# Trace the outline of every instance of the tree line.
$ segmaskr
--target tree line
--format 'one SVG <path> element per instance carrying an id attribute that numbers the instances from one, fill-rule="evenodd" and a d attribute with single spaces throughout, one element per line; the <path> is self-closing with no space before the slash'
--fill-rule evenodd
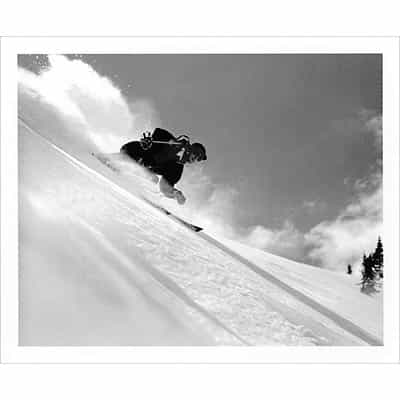
<path id="1" fill-rule="evenodd" d="M 374 287 L 377 281 L 383 278 L 384 257 L 383 254 L 383 246 L 381 238 L 379 236 L 376 248 L 374 252 L 367 255 L 364 252 L 362 264 L 362 269 L 361 290 L 364 291 L 368 287 Z M 350 274 L 352 273 L 352 268 L 349 264 L 347 268 L 347 273 Z"/>

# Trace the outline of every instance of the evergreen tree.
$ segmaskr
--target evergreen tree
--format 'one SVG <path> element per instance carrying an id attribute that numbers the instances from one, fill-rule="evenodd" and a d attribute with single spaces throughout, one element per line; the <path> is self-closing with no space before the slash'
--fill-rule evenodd
<path id="1" fill-rule="evenodd" d="M 361 283 L 362 285 L 362 290 L 364 290 L 365 286 L 374 287 L 375 285 L 375 279 L 376 273 L 375 273 L 373 257 L 371 254 L 367 257 L 364 253 L 363 257 L 363 261 L 362 266 L 363 264 L 362 277 Z"/>
<path id="2" fill-rule="evenodd" d="M 376 272 L 380 278 L 383 278 L 383 245 L 380 237 L 379 236 L 377 246 L 373 255 L 373 258 L 374 268 Z"/>

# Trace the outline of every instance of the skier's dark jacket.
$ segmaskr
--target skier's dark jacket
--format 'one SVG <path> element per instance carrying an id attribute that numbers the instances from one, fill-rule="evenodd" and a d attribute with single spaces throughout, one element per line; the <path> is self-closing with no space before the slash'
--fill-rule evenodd
<path id="1" fill-rule="evenodd" d="M 180 158 L 178 154 L 182 151 L 183 146 L 169 145 L 170 144 L 153 143 L 149 149 L 145 150 L 142 147 L 140 142 L 136 141 L 126 143 L 121 148 L 120 152 L 127 155 L 154 173 L 161 176 L 173 187 L 181 178 L 183 170 L 183 164 L 179 162 Z M 153 133 L 152 138 L 155 141 L 163 141 L 167 142 L 171 140 L 176 141 L 176 138 L 168 131 L 160 128 L 156 128 Z"/>

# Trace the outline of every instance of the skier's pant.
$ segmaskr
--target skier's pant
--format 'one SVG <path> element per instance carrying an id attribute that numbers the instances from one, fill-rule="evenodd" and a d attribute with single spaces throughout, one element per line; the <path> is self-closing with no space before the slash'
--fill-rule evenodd
<path id="1" fill-rule="evenodd" d="M 146 156 L 145 152 L 142 147 L 140 143 L 141 142 L 133 141 L 123 145 L 120 150 L 120 154 L 121 153 L 128 156 L 134 160 L 135 161 L 141 164 L 146 164 L 145 160 Z"/>

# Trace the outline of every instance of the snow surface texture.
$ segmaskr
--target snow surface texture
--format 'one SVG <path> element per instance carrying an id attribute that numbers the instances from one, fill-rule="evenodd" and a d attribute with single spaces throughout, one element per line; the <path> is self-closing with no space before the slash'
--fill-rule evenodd
<path id="1" fill-rule="evenodd" d="M 20 86 L 19 109 L 19 169 L 20 345 L 199 345 L 203 346 L 222 345 L 382 345 L 382 292 L 370 296 L 360 293 L 357 276 L 352 277 L 293 262 L 207 233 L 195 233 L 151 206 L 145 199 L 163 205 L 176 213 L 183 209 L 161 197 L 157 187 L 141 168 L 122 160 L 112 164 L 122 173 L 116 173 L 89 154 L 102 147 L 92 147 L 83 123 L 77 127 L 73 116 L 56 110 L 66 104 L 62 100 L 55 106 L 27 91 L 27 84 Z M 82 139 L 75 134 L 82 128 Z"/>

